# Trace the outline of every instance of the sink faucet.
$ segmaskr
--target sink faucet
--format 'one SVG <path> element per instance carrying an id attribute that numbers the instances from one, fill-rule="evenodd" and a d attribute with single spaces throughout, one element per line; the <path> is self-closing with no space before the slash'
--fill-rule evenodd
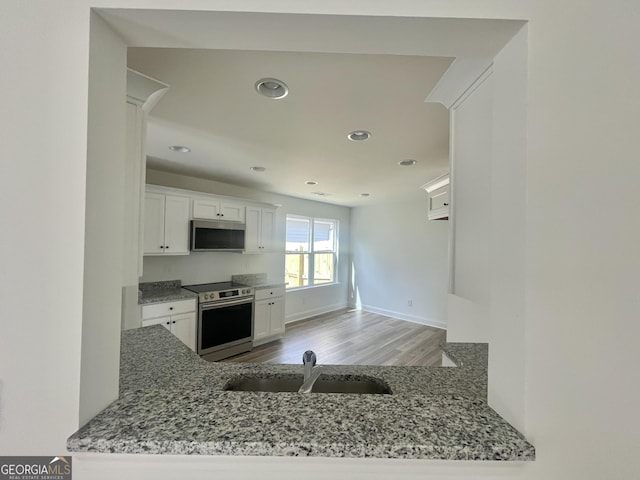
<path id="1" fill-rule="evenodd" d="M 304 367 L 304 381 L 302 385 L 298 391 L 300 393 L 310 393 L 312 389 L 314 384 L 322 372 L 322 366 L 315 367 L 317 361 L 316 356 L 314 352 L 310 350 L 304 352 L 302 359 Z"/>

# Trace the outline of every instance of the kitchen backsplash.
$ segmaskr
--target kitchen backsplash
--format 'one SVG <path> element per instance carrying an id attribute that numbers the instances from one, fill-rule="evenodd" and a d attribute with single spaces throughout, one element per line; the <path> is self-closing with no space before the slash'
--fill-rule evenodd
<path id="1" fill-rule="evenodd" d="M 253 285 L 262 284 L 267 282 L 267 273 L 252 273 L 250 274 L 244 274 L 232 275 L 232 281 L 238 283 L 248 285 Z"/>

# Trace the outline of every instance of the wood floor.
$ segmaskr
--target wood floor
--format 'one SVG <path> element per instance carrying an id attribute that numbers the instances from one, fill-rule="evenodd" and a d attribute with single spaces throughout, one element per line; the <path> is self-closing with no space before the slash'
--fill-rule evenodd
<path id="1" fill-rule="evenodd" d="M 292 323 L 287 325 L 285 338 L 255 348 L 250 352 L 226 359 L 225 362 L 279 363 L 290 364 L 300 364 L 304 350 L 314 350 L 320 364 L 419 366 L 441 366 L 441 351 L 438 345 L 445 340 L 446 331 L 439 329 L 358 310 L 343 310 Z"/>

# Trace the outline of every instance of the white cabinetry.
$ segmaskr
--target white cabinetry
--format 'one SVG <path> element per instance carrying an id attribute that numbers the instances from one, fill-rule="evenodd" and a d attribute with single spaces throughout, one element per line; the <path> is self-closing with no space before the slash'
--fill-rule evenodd
<path id="1" fill-rule="evenodd" d="M 207 199 L 193 199 L 193 213 L 192 215 L 194 219 L 202 219 L 228 221 L 243 222 L 245 221 L 245 206 L 237 203 L 230 202 L 225 200 Z"/>
<path id="2" fill-rule="evenodd" d="M 284 299 L 285 287 L 276 287 L 274 288 L 256 288 L 255 293 L 254 334 L 254 345 L 259 345 L 282 337 L 285 331 L 284 316 Z"/>
<path id="3" fill-rule="evenodd" d="M 274 246 L 276 211 L 273 209 L 247 206 L 246 211 L 245 249 L 245 253 L 262 253 L 272 251 Z"/>
<path id="4" fill-rule="evenodd" d="M 161 324 L 188 346 L 191 350 L 196 351 L 196 299 L 183 300 L 147 305 L 142 305 L 142 327 L 153 325 Z"/>
<path id="5" fill-rule="evenodd" d="M 443 219 L 448 219 L 449 215 L 450 193 L 450 185 L 449 174 L 445 174 L 427 183 L 421 187 L 428 193 L 428 220 Z"/>
<path id="6" fill-rule="evenodd" d="M 145 196 L 144 233 L 144 255 L 181 254 L 189 254 L 189 227 L 190 205 L 189 198 L 152 192 L 147 192 Z"/>

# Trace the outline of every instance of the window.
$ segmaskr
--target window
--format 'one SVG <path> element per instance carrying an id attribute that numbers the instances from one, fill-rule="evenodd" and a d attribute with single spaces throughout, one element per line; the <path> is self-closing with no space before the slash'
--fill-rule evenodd
<path id="1" fill-rule="evenodd" d="M 288 215 L 286 221 L 285 281 L 288 289 L 333 283 L 337 281 L 336 277 L 337 257 L 337 220 L 312 218 Z"/>

